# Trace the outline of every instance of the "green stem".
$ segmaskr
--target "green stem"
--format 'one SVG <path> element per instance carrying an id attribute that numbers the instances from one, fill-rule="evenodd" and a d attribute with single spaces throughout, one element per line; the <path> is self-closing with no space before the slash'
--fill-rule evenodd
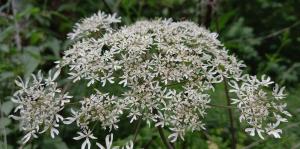
<path id="1" fill-rule="evenodd" d="M 105 6 L 109 12 L 109 13 L 113 13 L 112 10 L 106 1 L 107 0 L 102 0 Z"/>
<path id="2" fill-rule="evenodd" d="M 231 149 L 236 149 L 236 145 L 237 141 L 236 140 L 236 136 L 233 117 L 233 112 L 231 108 L 228 108 L 228 112 L 230 123 L 230 127 L 231 139 L 232 137 L 231 142 Z M 228 89 L 227 80 L 228 79 L 224 78 L 224 85 L 225 93 L 227 101 L 227 106 L 230 106 L 231 105 L 230 100 L 229 93 Z"/>
<path id="3" fill-rule="evenodd" d="M 150 140 L 143 146 L 144 149 L 148 149 L 153 141 L 155 139 L 156 139 L 157 136 L 152 136 Z"/>
<path id="4" fill-rule="evenodd" d="M 236 107 L 225 105 L 227 106 L 223 105 L 219 105 L 208 103 L 207 105 L 214 107 L 216 107 L 228 109 L 235 109 Z"/>
<path id="5" fill-rule="evenodd" d="M 161 126 L 158 126 L 157 128 L 159 132 L 160 137 L 164 144 L 168 149 L 174 149 L 172 145 L 170 143 L 166 138 L 164 134 L 163 130 Z"/>
<path id="6" fill-rule="evenodd" d="M 138 134 L 141 124 L 142 118 L 139 118 L 139 119 L 136 125 L 135 130 L 134 136 L 133 143 L 135 146 L 137 135 Z"/>
<path id="7" fill-rule="evenodd" d="M 164 129 L 160 126 L 155 127 L 157 128 L 161 139 L 164 144 L 167 148 L 168 149 L 174 149 L 173 145 L 167 140 L 164 134 L 163 130 Z M 158 113 L 156 109 L 154 109 L 153 112 L 155 114 L 157 114 Z"/>

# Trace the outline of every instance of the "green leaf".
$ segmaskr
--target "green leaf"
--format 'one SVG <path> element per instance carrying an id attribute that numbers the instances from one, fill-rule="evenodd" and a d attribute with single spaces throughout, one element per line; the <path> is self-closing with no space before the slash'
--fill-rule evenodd
<path id="1" fill-rule="evenodd" d="M 9 46 L 6 44 L 0 44 L 0 50 L 1 52 L 5 52 L 5 53 L 9 52 Z"/>
<path id="2" fill-rule="evenodd" d="M 37 67 L 41 61 L 40 50 L 38 47 L 27 47 L 26 50 L 26 54 L 22 55 L 22 61 L 25 66 L 24 65 L 24 70 L 25 78 L 29 77 L 32 73 Z"/>
<path id="3" fill-rule="evenodd" d="M 55 38 L 52 38 L 50 39 L 46 42 L 45 42 L 43 46 L 46 48 L 49 48 L 54 54 L 56 58 L 59 58 L 59 52 L 61 48 L 61 41 Z"/>
<path id="4" fill-rule="evenodd" d="M 2 81 L 12 77 L 14 77 L 14 73 L 12 72 L 6 71 L 2 73 L 0 73 L 0 81 Z"/>
<path id="5" fill-rule="evenodd" d="M 59 137 L 54 138 L 56 139 L 49 138 L 45 139 L 42 146 L 43 146 L 44 149 L 68 149 L 68 147 L 64 141 L 63 143 L 63 140 Z"/>
<path id="6" fill-rule="evenodd" d="M 122 0 L 122 5 L 125 9 L 129 9 L 133 7 L 135 4 L 136 6 L 137 1 L 135 0 Z"/>
<path id="7" fill-rule="evenodd" d="M 14 106 L 12 101 L 8 101 L 4 102 L 1 106 L 1 111 L 7 115 L 9 115 L 9 114 L 12 110 Z"/>
<path id="8" fill-rule="evenodd" d="M 10 119 L 6 117 L 2 117 L 4 118 L 0 118 L 0 129 L 2 129 L 9 125 L 11 123 L 11 119 Z"/>
<path id="9" fill-rule="evenodd" d="M 6 149 L 7 146 L 7 149 L 13 149 L 13 146 L 11 145 L 3 143 L 5 142 L 0 141 L 0 148 L 3 149 L 1 148 Z"/>

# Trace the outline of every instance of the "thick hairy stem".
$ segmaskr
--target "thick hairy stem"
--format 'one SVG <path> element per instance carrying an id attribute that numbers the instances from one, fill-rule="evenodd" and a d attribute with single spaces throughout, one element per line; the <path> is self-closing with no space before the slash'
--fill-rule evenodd
<path id="1" fill-rule="evenodd" d="M 228 112 L 230 123 L 230 131 L 232 140 L 231 141 L 231 149 L 236 149 L 236 142 L 237 144 L 236 137 L 235 128 L 234 126 L 233 113 L 232 109 L 228 108 Z M 228 89 L 227 80 L 228 79 L 224 78 L 224 85 L 225 93 L 227 101 L 227 106 L 230 106 L 231 105 L 230 100 L 229 93 Z"/>
<path id="2" fill-rule="evenodd" d="M 164 144 L 168 149 L 175 149 L 173 147 L 170 143 L 166 138 L 164 134 L 163 130 L 161 126 L 157 126 L 159 127 L 155 127 L 158 129 L 160 137 Z"/>

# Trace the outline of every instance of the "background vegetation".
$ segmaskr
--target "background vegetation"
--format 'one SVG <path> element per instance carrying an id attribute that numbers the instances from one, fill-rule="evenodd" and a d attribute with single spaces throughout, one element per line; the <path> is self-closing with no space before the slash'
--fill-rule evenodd
<path id="1" fill-rule="evenodd" d="M 287 99 L 289 111 L 293 116 L 284 127 L 284 133 L 280 139 L 267 138 L 263 140 L 246 135 L 243 130 L 243 125 L 238 125 L 237 131 L 238 141 L 238 148 L 277 149 L 290 148 L 295 149 L 300 148 L 300 98 L 300 0 L 254 0 L 248 1 L 232 0 L 103 0 L 0 0 L 0 110 L 1 114 L 0 123 L 0 148 L 17 148 L 22 134 L 19 130 L 17 122 L 7 118 L 15 105 L 9 99 L 15 90 L 14 79 L 18 76 L 28 77 L 32 73 L 39 69 L 46 71 L 53 67 L 53 61 L 59 60 L 63 51 L 70 46 L 66 36 L 76 21 L 99 10 L 107 12 L 115 12 L 122 16 L 123 24 L 130 24 L 137 20 L 160 17 L 178 20 L 190 20 L 202 25 L 219 34 L 220 39 L 230 51 L 246 62 L 249 73 L 260 74 L 266 73 L 279 83 L 287 86 L 289 94 Z M 230 147 L 229 126 L 225 108 L 212 108 L 206 118 L 207 131 L 187 134 L 185 141 L 180 141 L 176 144 L 177 148 L 225 149 Z M 55 139 L 51 139 L 48 134 L 28 144 L 25 148 L 61 149 L 74 148 L 80 148 L 80 142 L 72 139 L 77 128 L 69 126 L 60 128 L 60 136 Z M 156 131 L 143 124 L 138 136 L 137 147 L 164 148 Z M 134 126 L 129 124 L 125 119 L 116 135 L 118 144 L 133 138 Z M 71 86 L 75 100 L 82 96 L 87 95 L 89 91 L 78 82 Z M 223 86 L 216 86 L 217 90 L 213 95 L 213 103 L 225 104 Z M 104 141 L 105 133 L 100 128 L 95 135 Z M 69 81 L 64 79 L 60 83 L 62 87 L 66 87 Z"/>

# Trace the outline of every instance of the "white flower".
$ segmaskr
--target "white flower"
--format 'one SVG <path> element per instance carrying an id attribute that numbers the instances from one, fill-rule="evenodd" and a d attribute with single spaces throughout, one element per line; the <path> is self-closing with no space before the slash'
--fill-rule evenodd
<path id="1" fill-rule="evenodd" d="M 275 84 L 275 86 L 273 90 L 273 93 L 272 93 L 276 100 L 277 98 L 279 100 L 285 98 L 286 96 L 287 95 L 283 93 L 285 89 L 285 87 L 279 88 L 279 85 L 277 84 Z"/>
<path id="2" fill-rule="evenodd" d="M 16 120 L 20 121 L 20 125 L 21 129 L 27 133 L 23 138 L 23 143 L 25 143 L 32 137 L 36 138 L 38 133 L 40 134 L 45 132 L 50 129 L 50 133 L 52 138 L 59 134 L 58 128 L 59 126 L 59 122 L 63 121 L 63 117 L 58 113 L 64 108 L 64 104 L 69 102 L 69 99 L 72 98 L 68 93 L 63 94 L 59 88 L 56 87 L 58 86 L 55 81 L 59 75 L 60 70 L 56 70 L 53 74 L 51 70 L 50 70 L 47 78 L 44 78 L 40 70 L 37 75 L 32 75 L 31 78 L 24 81 L 20 78 L 15 81 L 16 85 L 22 89 L 16 91 L 12 99 L 12 101 L 19 105 L 15 108 L 14 112 L 19 114 L 18 116 L 12 115 L 10 117 Z"/>
<path id="3" fill-rule="evenodd" d="M 217 33 L 212 33 L 192 22 L 186 21 L 174 22 L 170 19 L 164 20 L 138 21 L 131 25 L 113 29 L 110 25 L 121 21 L 113 15 L 108 15 L 98 11 L 98 13 L 82 20 L 75 25 L 73 32 L 69 34 L 70 39 L 80 39 L 74 40 L 74 44 L 66 51 L 59 65 L 61 67 L 68 66 L 70 77 L 74 82 L 83 79 L 88 81 L 87 86 L 94 84 L 104 86 L 108 84 L 120 85 L 124 87 L 121 94 L 117 96 L 112 93 L 108 94 L 99 92 L 81 100 L 81 108 L 71 118 L 67 118 L 67 123 L 75 121 L 79 127 L 90 127 L 91 123 L 99 121 L 103 129 L 117 129 L 120 116 L 124 113 L 128 113 L 130 123 L 139 118 L 145 121 L 149 124 L 154 123 L 156 127 L 165 127 L 172 128 L 170 138 L 174 142 L 179 136 L 182 140 L 186 131 L 199 131 L 204 128 L 203 118 L 204 119 L 211 100 L 209 92 L 214 90 L 214 85 L 223 82 L 225 77 L 229 82 L 230 92 L 237 95 L 232 100 L 241 113 L 239 118 L 241 122 L 246 122 L 248 126 L 246 130 L 251 135 L 258 134 L 262 139 L 264 133 L 268 133 L 267 125 L 286 121 L 277 116 L 278 121 L 274 121 L 276 115 L 291 116 L 285 109 L 286 105 L 282 100 L 286 96 L 283 92 L 284 88 L 279 88 L 276 84 L 272 95 L 266 91 L 274 83 L 271 78 L 264 75 L 259 79 L 255 76 L 243 73 L 245 65 L 234 56 L 229 54 L 217 37 Z M 111 100 L 112 96 L 119 100 Z"/>
<path id="4" fill-rule="evenodd" d="M 282 114 L 286 116 L 291 116 L 285 109 L 286 105 L 283 101 L 278 99 L 282 99 L 286 96 L 283 93 L 284 87 L 280 89 L 276 83 L 272 94 L 268 93 L 265 89 L 271 86 L 273 83 L 270 78 L 263 75 L 260 81 L 256 76 L 245 75 L 239 79 L 239 82 L 232 81 L 228 84 L 232 87 L 229 91 L 235 93 L 238 99 L 232 99 L 232 104 L 236 104 L 240 111 L 241 112 L 240 117 L 240 122 L 245 122 L 253 128 L 246 128 L 245 131 L 248 132 L 251 136 L 255 136 L 255 130 L 259 136 L 259 137 L 263 139 L 262 133 L 265 133 L 269 135 L 273 135 L 274 137 L 279 138 L 279 133 L 281 133 L 281 129 L 276 129 L 281 122 L 287 122 L 288 120 L 284 117 L 281 116 Z M 240 85 L 237 84 L 240 82 Z"/>
<path id="5" fill-rule="evenodd" d="M 133 141 L 129 141 L 125 146 L 121 147 L 121 149 L 133 149 L 134 146 Z"/>
<path id="6" fill-rule="evenodd" d="M 270 131 L 269 130 L 268 135 L 272 135 L 276 138 L 281 138 L 280 135 L 282 132 L 282 130 L 280 129 L 275 129 Z"/>
<path id="7" fill-rule="evenodd" d="M 282 130 L 280 129 L 275 129 L 278 127 L 279 123 L 275 123 L 277 124 L 268 124 L 268 128 L 266 128 L 267 133 L 268 135 L 272 135 L 276 138 L 281 138 L 280 134 L 282 134 Z"/>
<path id="8" fill-rule="evenodd" d="M 36 132 L 37 131 L 33 130 L 28 132 L 27 133 L 21 140 L 23 144 L 25 144 L 33 137 L 34 138 L 38 138 L 37 134 L 36 136 Z"/>
<path id="9" fill-rule="evenodd" d="M 117 19 L 116 14 L 110 15 L 108 15 L 103 12 L 99 11 L 99 12 L 87 18 L 86 18 L 79 22 L 75 24 L 75 26 L 73 30 L 73 32 L 68 34 L 68 38 L 74 40 L 72 39 L 80 38 L 86 35 L 88 35 L 92 32 L 94 32 L 101 31 L 102 29 L 106 31 L 112 31 L 112 29 L 110 26 L 111 24 L 120 22 L 120 18 L 118 18 Z"/>
<path id="10" fill-rule="evenodd" d="M 103 146 L 99 143 L 97 143 L 97 146 L 101 149 L 112 149 L 113 138 L 113 134 L 109 134 L 111 135 L 107 135 L 105 139 L 106 146 L 105 147 Z M 118 147 L 113 147 L 116 148 Z"/>
<path id="11" fill-rule="evenodd" d="M 72 138 L 75 140 L 79 140 L 84 139 L 86 140 L 82 143 L 81 148 L 81 149 L 85 149 L 87 146 L 87 149 L 90 149 L 91 148 L 91 144 L 90 139 L 97 139 L 92 133 L 92 131 L 84 129 L 83 128 L 82 132 L 77 132 L 77 133 L 79 136 Z"/>
<path id="12" fill-rule="evenodd" d="M 152 121 L 158 125 L 169 127 L 173 127 L 181 131 L 180 134 L 184 134 L 186 130 L 200 130 L 204 128 L 201 120 L 206 114 L 207 105 L 210 101 L 210 97 L 206 92 L 213 89 L 213 84 L 220 83 L 224 77 L 230 78 L 235 77 L 239 77 L 242 71 L 241 68 L 245 66 L 233 56 L 229 55 L 226 49 L 223 48 L 215 33 L 211 33 L 205 29 L 191 22 L 173 22 L 170 20 L 154 20 L 152 21 L 139 21 L 132 25 L 123 27 L 118 30 L 111 31 L 107 31 L 101 36 L 84 38 L 80 41 L 77 41 L 65 54 L 60 64 L 70 68 L 70 78 L 76 81 L 82 79 L 88 80 L 88 86 L 95 83 L 105 86 L 108 82 L 112 84 L 116 83 L 127 87 L 129 91 L 124 93 L 116 103 L 104 102 L 108 98 L 95 95 L 84 99 L 81 110 L 79 112 L 79 117 L 85 117 L 78 121 L 79 126 L 87 126 L 93 121 L 100 121 L 103 128 L 118 128 L 117 124 L 120 115 L 125 110 L 129 110 L 130 123 L 143 114 L 143 118 L 149 125 Z M 164 116 L 163 121 L 157 122 L 160 117 L 152 111 L 156 110 Z M 177 89 L 177 90 L 172 89 L 179 83 L 183 90 Z M 81 22 L 87 22 L 91 19 L 87 18 Z M 93 97 L 98 100 L 90 100 Z M 68 118 L 70 121 L 75 119 Z"/>
<path id="13" fill-rule="evenodd" d="M 56 128 L 52 127 L 50 130 L 51 137 L 54 138 L 56 134 L 57 136 L 59 134 L 59 132 Z"/>
<path id="14" fill-rule="evenodd" d="M 76 121 L 77 125 L 80 127 L 88 127 L 88 125 L 92 122 L 97 122 L 97 121 L 101 122 L 102 129 L 103 128 L 109 128 L 109 130 L 115 129 L 119 128 L 118 127 L 117 123 L 119 122 L 119 118 L 123 111 L 126 105 L 123 104 L 117 97 L 108 95 L 107 93 L 103 93 L 97 90 L 96 89 L 96 94 L 92 94 L 89 98 L 85 98 L 85 99 L 81 101 L 81 106 L 80 110 L 76 111 L 72 109 L 71 111 L 72 113 L 72 117 L 68 117 L 64 123 L 66 124 L 70 124 Z"/>
<path id="15" fill-rule="evenodd" d="M 101 145 L 100 143 L 96 143 L 97 146 L 101 149 L 119 149 L 119 146 L 112 146 L 113 142 L 113 134 L 110 134 L 106 136 L 105 141 L 105 146 Z M 129 141 L 129 142 L 124 145 L 126 146 L 122 146 L 121 149 L 133 149 L 134 145 L 132 141 Z"/>
<path id="16" fill-rule="evenodd" d="M 173 133 L 168 136 L 168 139 L 170 139 L 170 142 L 175 142 L 176 141 L 178 137 L 178 133 L 176 132 Z"/>
<path id="17" fill-rule="evenodd" d="M 72 117 L 70 117 L 64 118 L 66 119 L 62 122 L 65 124 L 70 124 L 77 120 L 79 116 L 78 112 L 77 112 L 72 109 L 71 108 Z"/>
<path id="18" fill-rule="evenodd" d="M 279 138 L 282 130 L 277 128 L 283 122 L 287 122 L 286 116 L 292 116 L 286 109 L 284 87 L 280 88 L 276 83 L 272 93 L 267 92 L 274 83 L 271 78 L 264 75 L 260 78 L 243 73 L 246 66 L 233 55 L 230 55 L 228 51 L 217 38 L 217 33 L 213 33 L 195 23 L 187 21 L 174 22 L 170 19 L 164 20 L 160 19 L 148 21 L 138 21 L 131 25 L 113 29 L 110 24 L 121 22 L 119 17 L 99 12 L 76 23 L 72 32 L 67 35 L 72 40 L 73 44 L 68 50 L 64 51 L 64 55 L 61 61 L 57 62 L 57 68 L 68 67 L 69 78 L 74 82 L 84 79 L 87 87 L 101 85 L 102 87 L 111 84 L 124 87 L 117 92 L 111 92 L 107 93 L 98 91 L 80 100 L 81 108 L 76 110 L 71 109 L 72 116 L 64 119 L 59 113 L 72 96 L 62 92 L 55 81 L 59 75 L 60 71 L 50 72 L 45 80 L 41 72 L 36 75 L 32 75 L 31 80 L 24 81 L 20 78 L 14 82 L 21 89 L 16 91 L 12 100 L 19 105 L 14 109 L 21 114 L 9 116 L 19 121 L 21 127 L 26 133 L 22 140 L 25 144 L 32 138 L 36 138 L 38 133 L 43 133 L 50 129 L 51 138 L 59 134 L 58 128 L 60 120 L 68 125 L 74 122 L 82 130 L 74 140 L 85 139 L 80 149 L 91 148 L 90 139 L 96 139 L 91 130 L 91 125 L 99 124 L 104 129 L 118 129 L 118 122 L 124 113 L 130 118 L 130 123 L 139 118 L 145 121 L 150 127 L 153 122 L 155 127 L 169 128 L 172 134 L 168 137 L 173 143 L 180 137 L 183 141 L 186 131 L 200 131 L 205 128 L 204 120 L 211 101 L 210 92 L 214 90 L 215 85 L 227 80 L 230 87 L 228 92 L 236 94 L 231 103 L 236 105 L 240 113 L 239 121 L 247 124 L 246 132 L 253 136 L 257 135 L 264 140 L 264 133 Z M 113 134 L 106 136 L 105 147 L 97 142 L 97 146 L 102 149 L 118 148 L 112 146 Z M 129 149 L 133 148 L 133 142 L 129 142 L 124 148 Z"/>
<path id="19" fill-rule="evenodd" d="M 255 131 L 256 131 L 260 138 L 263 139 L 265 138 L 262 136 L 262 132 L 264 132 L 264 130 L 257 128 L 247 128 L 246 127 L 245 132 L 248 132 L 250 136 L 255 136 Z"/>

